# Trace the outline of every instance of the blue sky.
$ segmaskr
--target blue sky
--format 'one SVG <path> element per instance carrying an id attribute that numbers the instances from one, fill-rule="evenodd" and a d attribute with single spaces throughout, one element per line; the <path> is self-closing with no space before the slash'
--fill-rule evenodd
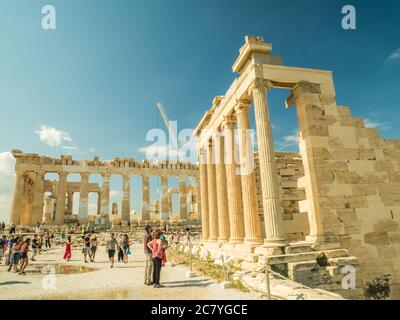
<path id="1" fill-rule="evenodd" d="M 149 1 L 117 0 L 48 0 L 44 1 L 0 0 L 0 162 L 0 220 L 8 215 L 12 173 L 8 151 L 15 148 L 51 156 L 71 152 L 76 159 L 86 159 L 98 154 L 103 160 L 115 157 L 131 157 L 143 159 L 139 149 L 150 144 L 144 140 L 149 129 L 164 126 L 155 104 L 159 99 L 166 106 L 170 119 L 178 121 L 178 129 L 195 127 L 215 96 L 224 94 L 234 78 L 231 68 L 246 34 L 260 35 L 273 44 L 273 52 L 282 56 L 285 65 L 334 70 L 338 104 L 350 106 L 352 114 L 366 117 L 368 125 L 380 128 L 381 136 L 389 138 L 400 137 L 399 126 L 400 116 L 398 94 L 400 79 L 400 1 L 359 1 L 295 0 L 266 1 L 157 0 Z M 296 150 L 294 138 L 297 127 L 295 110 L 285 110 L 284 101 L 288 92 L 277 90 L 270 95 L 271 113 L 277 150 Z M 47 4 L 55 5 L 57 15 L 57 30 L 45 31 L 41 28 L 41 8 Z M 354 5 L 357 13 L 357 30 L 343 30 L 341 26 L 341 8 L 348 3 Z M 57 130 L 61 144 L 39 136 L 49 137 L 49 127 Z M 112 182 L 112 188 L 119 189 L 118 182 Z"/>

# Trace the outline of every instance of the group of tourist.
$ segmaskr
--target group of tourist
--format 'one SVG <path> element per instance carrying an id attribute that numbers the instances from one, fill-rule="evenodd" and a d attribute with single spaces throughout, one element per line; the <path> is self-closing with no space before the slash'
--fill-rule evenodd
<path id="1" fill-rule="evenodd" d="M 31 243 L 31 239 L 18 236 L 11 235 L 8 237 L 4 234 L 0 239 L 0 262 L 1 264 L 4 257 L 5 261 L 5 265 L 8 266 L 8 272 L 12 271 L 21 275 L 25 275 L 25 270 L 29 262 L 28 257 L 28 253 Z"/>
<path id="2" fill-rule="evenodd" d="M 35 233 L 32 239 L 11 234 L 7 237 L 5 234 L 0 237 L 0 264 L 4 258 L 6 259 L 5 263 L 8 267 L 8 271 L 13 271 L 22 275 L 25 274 L 25 270 L 29 262 L 28 256 L 28 252 L 32 252 L 31 260 L 34 261 L 36 256 L 44 247 L 48 249 L 52 248 L 52 241 L 55 236 L 46 229 L 43 230 L 39 224 L 35 228 Z M 167 260 L 166 251 L 168 243 L 163 231 L 159 229 L 153 230 L 152 225 L 146 225 L 145 229 L 146 234 L 144 238 L 145 268 L 145 285 L 152 285 L 156 288 L 164 287 L 160 284 L 161 269 L 165 264 Z M 111 233 L 110 237 L 106 243 L 106 250 L 110 263 L 110 267 L 114 268 L 114 257 L 117 253 L 118 262 L 128 263 L 128 258 L 131 253 L 131 244 L 128 234 L 117 234 Z M 91 226 L 81 226 L 82 252 L 85 263 L 94 262 L 99 244 L 98 238 Z M 73 240 L 71 234 L 67 235 L 65 229 L 62 229 L 60 233 L 61 243 L 65 244 L 65 249 L 63 259 L 66 261 L 70 261 L 72 257 L 72 250 Z M 178 241 L 182 236 L 182 231 L 171 232 L 170 241 Z"/>

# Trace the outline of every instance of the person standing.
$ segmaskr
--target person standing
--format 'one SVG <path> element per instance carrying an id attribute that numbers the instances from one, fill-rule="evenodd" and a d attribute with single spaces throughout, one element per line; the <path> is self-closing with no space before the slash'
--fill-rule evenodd
<path id="1" fill-rule="evenodd" d="M 29 247 L 30 243 L 31 240 L 28 237 L 23 243 L 20 250 L 20 257 L 21 265 L 19 273 L 21 275 L 25 275 L 25 269 L 27 266 L 29 261 L 28 256 Z"/>
<path id="2" fill-rule="evenodd" d="M 63 258 L 64 260 L 69 261 L 70 261 L 70 260 L 72 256 L 71 246 L 72 242 L 72 241 L 70 234 L 67 238 L 66 242 L 65 251 Z"/>
<path id="3" fill-rule="evenodd" d="M 160 239 L 161 233 L 162 235 L 161 231 L 157 230 L 154 234 L 154 239 L 147 244 L 147 245 L 152 252 L 153 270 L 153 276 L 154 288 L 159 288 L 163 287 L 160 283 L 160 277 L 163 258 L 163 252 L 162 243 Z"/>
<path id="4" fill-rule="evenodd" d="M 145 229 L 146 233 L 145 237 L 144 238 L 144 252 L 146 261 L 145 270 L 145 285 L 152 285 L 154 284 L 152 280 L 153 265 L 152 258 L 152 252 L 150 248 L 148 247 L 148 243 L 153 240 L 152 233 L 152 229 L 151 225 L 146 225 Z"/>
<path id="5" fill-rule="evenodd" d="M 10 264 L 8 270 L 9 271 L 11 271 L 12 268 L 16 274 L 18 271 L 18 266 L 20 258 L 20 252 L 22 244 L 22 238 L 16 237 L 11 249 L 11 253 Z"/>
<path id="6" fill-rule="evenodd" d="M 83 251 L 82 249 L 84 256 L 84 262 L 87 263 L 88 263 L 87 258 L 88 256 L 90 260 L 90 239 L 89 235 L 86 235 L 84 238 Z"/>
<path id="7" fill-rule="evenodd" d="M 65 238 L 65 229 L 62 229 L 61 233 L 60 234 L 61 239 L 61 243 L 64 244 Z"/>
<path id="8" fill-rule="evenodd" d="M 11 234 L 15 234 L 16 232 L 16 227 L 14 223 L 12 223 L 10 227 L 10 229 L 9 233 Z"/>
<path id="9" fill-rule="evenodd" d="M 47 230 L 46 229 L 44 238 L 45 240 L 45 245 L 46 249 L 51 249 L 51 236 L 49 231 Z"/>
<path id="10" fill-rule="evenodd" d="M 7 241 L 7 239 L 5 235 L 3 235 L 0 239 L 0 264 L 2 263 L 2 259 L 5 254 L 6 247 Z"/>
<path id="11" fill-rule="evenodd" d="M 127 234 L 124 234 L 123 237 L 122 245 L 123 255 L 123 261 L 124 263 L 128 263 L 128 256 L 130 253 L 130 243 L 129 238 Z"/>
<path id="12" fill-rule="evenodd" d="M 97 237 L 98 236 L 94 235 L 91 237 L 90 244 L 91 242 L 90 251 L 91 249 L 90 258 L 91 262 L 94 262 L 95 257 L 97 249 L 98 243 Z"/>
<path id="13" fill-rule="evenodd" d="M 117 242 L 118 258 L 118 262 L 122 262 L 123 260 L 123 237 L 121 233 L 118 235 Z"/>
<path id="14" fill-rule="evenodd" d="M 117 241 L 114 236 L 114 233 L 111 233 L 111 236 L 107 243 L 106 248 L 110 262 L 111 263 L 110 268 L 113 268 L 114 264 L 114 258 L 117 245 Z"/>
<path id="15" fill-rule="evenodd" d="M 39 247 L 38 236 L 35 234 L 33 238 L 31 248 L 32 246 L 32 255 L 31 259 L 32 261 L 36 261 L 35 258 L 36 254 L 37 255 Z"/>

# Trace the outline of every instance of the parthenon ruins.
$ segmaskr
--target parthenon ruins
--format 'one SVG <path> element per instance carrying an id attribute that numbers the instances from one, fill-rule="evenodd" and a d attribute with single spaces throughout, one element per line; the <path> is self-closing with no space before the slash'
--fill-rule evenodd
<path id="1" fill-rule="evenodd" d="M 395 283 L 400 281 L 400 140 L 385 140 L 380 138 L 376 129 L 366 127 L 362 118 L 352 116 L 349 108 L 336 105 L 336 94 L 331 71 L 283 66 L 278 58 L 271 54 L 272 45 L 265 43 L 262 37 L 247 36 L 232 69 L 239 74 L 225 94 L 214 98 L 211 108 L 204 115 L 195 131 L 198 143 L 202 229 L 202 249 L 214 255 L 225 252 L 259 263 L 265 261 L 283 267 L 291 278 L 302 283 L 334 291 L 343 289 L 340 281 L 342 266 L 347 265 L 358 267 L 357 286 L 359 291 L 361 279 L 370 279 L 390 272 Z M 275 88 L 287 89 L 286 109 L 295 105 L 298 121 L 300 154 L 284 154 L 275 152 L 269 113 L 268 93 Z M 251 104 L 255 115 L 257 149 L 255 153 L 249 137 Z M 318 265 L 317 257 L 323 255 L 328 263 Z"/>
<path id="2" fill-rule="evenodd" d="M 73 210 L 73 194 L 79 191 L 79 218 L 81 222 L 87 221 L 88 215 L 88 196 L 90 192 L 98 193 L 97 215 L 101 223 L 106 224 L 110 223 L 110 177 L 115 174 L 123 177 L 122 196 L 122 205 L 120 217 L 121 222 L 126 223 L 131 220 L 131 176 L 138 175 L 142 180 L 142 193 L 141 213 L 138 220 L 144 222 L 152 220 L 168 220 L 173 215 L 169 196 L 171 192 L 179 193 L 179 202 L 180 210 L 176 220 L 186 221 L 191 213 L 196 218 L 198 210 L 197 203 L 192 203 L 196 198 L 197 189 L 195 185 L 187 184 L 186 177 L 197 182 L 198 166 L 189 163 L 175 162 L 151 163 L 146 160 L 139 162 L 126 158 L 115 158 L 110 162 L 101 162 L 98 157 L 88 161 L 74 161 L 71 156 L 62 156 L 58 159 L 25 153 L 14 149 L 13 154 L 16 159 L 16 180 L 10 218 L 10 222 L 15 224 L 30 225 L 43 222 L 62 225 L 71 217 Z M 161 205 L 158 212 L 151 212 L 149 180 L 151 176 L 159 176 L 161 181 Z M 180 187 L 176 190 L 169 190 L 167 181 L 170 176 L 178 177 Z M 99 173 L 103 178 L 101 187 L 95 183 L 89 183 L 89 176 Z M 81 182 L 68 182 L 66 177 L 70 174 L 80 174 Z M 45 180 L 46 173 L 53 173 L 58 174 L 58 181 Z M 187 212 L 189 203 L 192 212 Z M 50 196 L 44 196 L 50 192 Z"/>

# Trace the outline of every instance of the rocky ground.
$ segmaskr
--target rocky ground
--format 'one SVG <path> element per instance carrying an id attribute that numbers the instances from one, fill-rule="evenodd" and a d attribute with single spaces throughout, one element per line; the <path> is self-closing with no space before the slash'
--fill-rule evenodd
<path id="1" fill-rule="evenodd" d="M 105 246 L 101 246 L 98 250 L 96 262 L 84 264 L 83 256 L 79 248 L 73 248 L 72 261 L 66 262 L 62 260 L 64 249 L 61 245 L 37 256 L 37 261 L 29 263 L 26 275 L 20 275 L 7 271 L 4 265 L 0 268 L 0 299 L 140 299 L 194 299 L 261 299 L 256 293 L 246 293 L 236 289 L 224 289 L 221 284 L 201 276 L 190 278 L 186 277 L 187 267 L 181 265 L 167 266 L 162 269 L 161 278 L 164 288 L 157 289 L 144 285 L 144 263 L 143 245 L 137 241 L 132 247 L 132 253 L 127 264 L 117 263 L 112 270 L 105 251 Z M 71 266 L 68 268 L 56 268 L 62 269 L 66 272 L 72 272 L 72 269 L 87 267 L 96 269 L 94 271 L 77 273 L 63 274 L 58 273 L 54 274 L 40 273 L 51 271 L 51 267 L 59 264 Z M 38 273 L 32 273 L 35 269 Z"/>

